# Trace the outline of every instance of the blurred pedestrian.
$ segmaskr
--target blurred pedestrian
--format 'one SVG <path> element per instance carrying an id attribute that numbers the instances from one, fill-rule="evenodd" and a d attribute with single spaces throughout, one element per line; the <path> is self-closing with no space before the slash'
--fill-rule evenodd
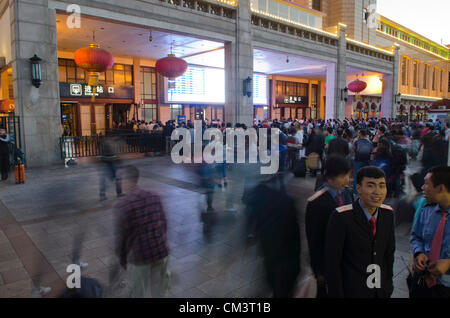
<path id="1" fill-rule="evenodd" d="M 1 180 L 7 180 L 10 168 L 9 151 L 10 136 L 6 132 L 5 128 L 0 128 L 0 162 L 1 176 Z"/>
<path id="2" fill-rule="evenodd" d="M 296 211 L 295 201 L 284 192 L 277 187 L 277 179 L 276 175 L 271 175 L 249 192 L 245 201 L 248 213 L 248 222 L 254 224 L 248 228 L 255 229 L 255 235 L 264 259 L 265 270 L 268 283 L 273 292 L 273 298 L 288 298 L 293 296 L 296 279 L 300 271 L 300 235 L 297 209 Z"/>
<path id="3" fill-rule="evenodd" d="M 116 224 L 117 238 L 116 250 L 120 260 L 120 265 L 127 271 L 129 279 L 129 291 L 128 296 L 132 298 L 159 297 L 167 297 L 170 283 L 170 273 L 168 269 L 168 262 L 169 250 L 167 236 L 167 225 L 165 213 L 159 195 L 151 191 L 142 189 L 138 186 L 139 176 L 139 170 L 133 166 L 127 166 L 122 169 L 123 183 L 126 194 L 115 206 L 118 216 Z M 151 286 L 155 284 L 151 281 L 155 276 L 159 283 L 159 290 L 151 290 Z"/>
<path id="4" fill-rule="evenodd" d="M 105 137 L 103 141 L 101 151 L 101 155 L 100 159 L 102 163 L 102 168 L 100 179 L 100 200 L 106 200 L 106 179 L 109 179 L 115 182 L 116 187 L 116 191 L 117 197 L 122 196 L 122 190 L 120 177 L 117 174 L 117 170 L 118 158 L 115 151 L 115 146 L 116 140 L 111 137 Z"/>

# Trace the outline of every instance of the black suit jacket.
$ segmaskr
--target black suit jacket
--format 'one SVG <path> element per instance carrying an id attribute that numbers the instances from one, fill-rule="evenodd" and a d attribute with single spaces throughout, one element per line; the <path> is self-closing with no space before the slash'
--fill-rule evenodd
<path id="1" fill-rule="evenodd" d="M 353 205 L 345 206 L 337 209 L 331 216 L 328 224 L 325 247 L 326 259 L 326 267 L 325 271 L 327 280 L 329 297 L 336 298 L 346 297 L 351 298 L 389 298 L 393 291 L 393 270 L 395 246 L 394 215 L 392 208 L 382 205 L 378 211 L 376 237 L 373 236 L 369 223 L 357 200 Z M 367 273 L 367 267 L 372 264 L 378 264 L 381 269 L 381 288 L 370 289 L 367 285 L 367 279 L 372 272 Z"/>
<path id="2" fill-rule="evenodd" d="M 332 139 L 329 143 L 327 151 L 327 155 L 336 154 L 338 154 L 344 157 L 346 157 L 349 153 L 349 145 L 347 141 L 341 137 L 337 137 L 337 138 Z"/>
<path id="3" fill-rule="evenodd" d="M 320 275 L 325 275 L 325 240 L 327 227 L 330 215 L 333 213 L 338 206 L 336 202 L 328 191 L 326 187 L 322 187 L 312 196 L 308 200 L 306 210 L 305 221 L 306 233 L 309 251 L 311 267 L 316 277 Z M 353 203 L 353 196 L 351 190 L 344 190 L 344 204 L 349 204 Z"/>

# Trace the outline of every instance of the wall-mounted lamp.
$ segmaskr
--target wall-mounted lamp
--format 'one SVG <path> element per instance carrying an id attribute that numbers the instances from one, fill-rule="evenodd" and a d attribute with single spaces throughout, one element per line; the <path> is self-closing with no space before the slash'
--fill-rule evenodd
<path id="1" fill-rule="evenodd" d="M 341 90 L 341 101 L 343 101 L 347 102 L 348 98 L 348 89 L 346 86 L 345 88 Z"/>
<path id="2" fill-rule="evenodd" d="M 42 59 L 40 58 L 35 54 L 32 58 L 29 59 L 31 63 L 31 72 L 32 84 L 37 88 L 39 88 L 42 83 L 42 78 L 41 63 Z"/>
<path id="3" fill-rule="evenodd" d="M 246 96 L 251 97 L 252 95 L 253 88 L 252 83 L 252 78 L 248 77 L 248 78 L 243 80 L 243 95 Z"/>

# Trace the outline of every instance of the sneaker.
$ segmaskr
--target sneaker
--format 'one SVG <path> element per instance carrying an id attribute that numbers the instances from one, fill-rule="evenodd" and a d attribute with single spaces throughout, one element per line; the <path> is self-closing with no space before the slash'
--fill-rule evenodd
<path id="1" fill-rule="evenodd" d="M 78 266 L 79 264 L 80 268 L 84 268 L 88 267 L 88 263 L 86 262 L 79 261 Z"/>
<path id="2" fill-rule="evenodd" d="M 42 287 L 42 285 L 39 289 L 39 293 L 43 296 L 51 292 L 52 288 L 51 290 L 51 287 Z"/>

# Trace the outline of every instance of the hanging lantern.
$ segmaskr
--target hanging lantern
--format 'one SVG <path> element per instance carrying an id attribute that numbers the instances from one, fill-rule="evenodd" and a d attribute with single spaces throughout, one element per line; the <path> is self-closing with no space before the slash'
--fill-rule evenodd
<path id="1" fill-rule="evenodd" d="M 356 79 L 356 80 L 352 82 L 348 85 L 348 89 L 353 92 L 358 93 L 359 93 L 366 89 L 367 85 L 367 83 L 358 79 Z"/>
<path id="2" fill-rule="evenodd" d="M 89 78 L 88 85 L 93 86 L 93 92 L 92 101 L 95 101 L 95 91 L 98 84 L 99 73 L 104 72 L 109 69 L 114 65 L 114 57 L 108 52 L 102 49 L 100 49 L 98 45 L 93 43 L 87 48 L 82 48 L 77 50 L 74 55 L 75 63 L 81 68 L 89 72 Z"/>
<path id="3" fill-rule="evenodd" d="M 188 67 L 187 62 L 180 58 L 177 58 L 174 54 L 170 54 L 166 57 L 161 59 L 156 62 L 156 71 L 166 78 L 167 76 L 169 80 L 174 80 L 185 73 Z"/>

